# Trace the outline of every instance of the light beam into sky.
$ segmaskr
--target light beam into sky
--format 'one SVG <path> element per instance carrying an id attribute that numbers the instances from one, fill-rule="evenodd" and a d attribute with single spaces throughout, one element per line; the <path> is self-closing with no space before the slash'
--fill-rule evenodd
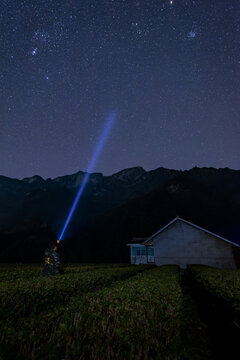
<path id="1" fill-rule="evenodd" d="M 116 117 L 116 113 L 112 112 L 108 117 L 102 133 L 97 146 L 94 152 L 82 182 L 80 186 L 76 197 L 70 211 L 63 228 L 61 234 L 59 238 L 59 240 L 61 240 L 74 212 L 75 209 L 81 196 L 89 178 L 90 174 L 92 171 L 99 155 L 101 151 L 109 133 L 114 122 Z"/>

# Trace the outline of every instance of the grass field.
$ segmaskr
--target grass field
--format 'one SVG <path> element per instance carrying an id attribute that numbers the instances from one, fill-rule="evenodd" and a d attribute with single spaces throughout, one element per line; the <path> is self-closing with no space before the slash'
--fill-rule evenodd
<path id="1" fill-rule="evenodd" d="M 201 298 L 202 292 L 207 303 L 204 309 L 212 306 L 212 293 L 217 293 L 219 298 L 223 297 L 226 304 L 232 303 L 235 310 L 238 315 L 237 300 L 239 299 L 240 281 L 239 271 L 232 272 L 201 266 L 189 268 L 189 275 L 180 280 L 179 266 L 169 265 L 158 267 L 150 265 L 102 264 L 63 264 L 64 275 L 41 277 L 42 266 L 38 264 L 0 264 L 0 360 L 25 359 L 153 359 L 165 360 L 198 359 L 216 359 L 209 339 L 208 326 L 199 314 L 199 307 L 195 305 L 194 294 Z M 222 281 L 217 281 L 226 277 L 225 288 Z M 237 314 L 233 321 L 238 324 Z M 205 294 L 201 287 L 205 283 Z M 206 297 L 206 293 L 211 294 L 210 299 Z M 226 296 L 226 284 L 229 289 Z"/>

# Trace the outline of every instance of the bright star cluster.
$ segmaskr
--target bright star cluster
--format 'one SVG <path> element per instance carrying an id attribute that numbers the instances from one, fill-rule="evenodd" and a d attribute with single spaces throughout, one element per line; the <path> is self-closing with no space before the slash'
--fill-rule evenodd
<path id="1" fill-rule="evenodd" d="M 55 0 L 2 0 L 0 5 L 0 175 L 20 178 L 37 174 L 47 178 L 86 170 L 106 117 L 112 110 L 117 113 L 116 123 L 94 170 L 107 175 L 128 167 L 141 166 L 148 170 L 162 166 L 167 168 L 186 169 L 196 166 L 239 168 L 240 148 L 240 103 L 239 99 L 240 87 L 239 77 L 240 71 L 240 27 L 239 22 L 240 4 L 238 0 L 225 1 L 185 0 L 100 0 L 67 1 Z"/>

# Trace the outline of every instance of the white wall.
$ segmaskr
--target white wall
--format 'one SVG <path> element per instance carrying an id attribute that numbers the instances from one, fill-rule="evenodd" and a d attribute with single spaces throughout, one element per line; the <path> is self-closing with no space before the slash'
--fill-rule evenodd
<path id="1" fill-rule="evenodd" d="M 146 256 L 131 256 L 131 264 L 147 264 L 147 260 Z M 154 257 L 152 256 L 148 256 L 148 263 L 154 263 Z"/>
<path id="2" fill-rule="evenodd" d="M 144 264 L 148 263 L 146 261 L 146 256 L 141 256 L 141 255 L 139 256 L 135 255 L 137 256 L 132 256 L 131 259 L 131 264 L 137 264 L 135 265 Z"/>
<path id="3" fill-rule="evenodd" d="M 154 252 L 155 264 L 159 266 L 166 264 L 176 264 L 185 269 L 187 264 L 202 264 L 222 268 L 236 269 L 235 261 L 233 257 L 231 245 L 224 241 L 201 230 L 193 227 L 179 220 L 178 220 L 154 238 Z"/>

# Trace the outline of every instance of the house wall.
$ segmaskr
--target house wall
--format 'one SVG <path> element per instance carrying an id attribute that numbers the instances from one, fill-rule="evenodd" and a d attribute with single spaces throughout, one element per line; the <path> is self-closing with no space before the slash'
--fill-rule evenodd
<path id="1" fill-rule="evenodd" d="M 231 245 L 224 241 L 199 229 L 193 227 L 179 220 L 178 220 L 154 238 L 154 254 L 155 264 L 159 266 L 166 264 L 177 264 L 182 268 L 186 268 L 186 264 L 202 264 L 222 268 L 236 269 L 236 267 L 232 251 Z"/>
<path id="2" fill-rule="evenodd" d="M 152 256 L 148 256 L 148 263 L 147 261 L 147 257 L 145 256 L 131 256 L 131 264 L 135 264 L 137 265 L 141 264 L 154 263 L 154 257 Z"/>
<path id="3" fill-rule="evenodd" d="M 135 264 L 137 265 L 141 264 L 145 264 L 147 263 L 146 258 L 146 256 L 141 255 L 139 256 L 132 256 L 131 259 L 131 264 Z"/>

